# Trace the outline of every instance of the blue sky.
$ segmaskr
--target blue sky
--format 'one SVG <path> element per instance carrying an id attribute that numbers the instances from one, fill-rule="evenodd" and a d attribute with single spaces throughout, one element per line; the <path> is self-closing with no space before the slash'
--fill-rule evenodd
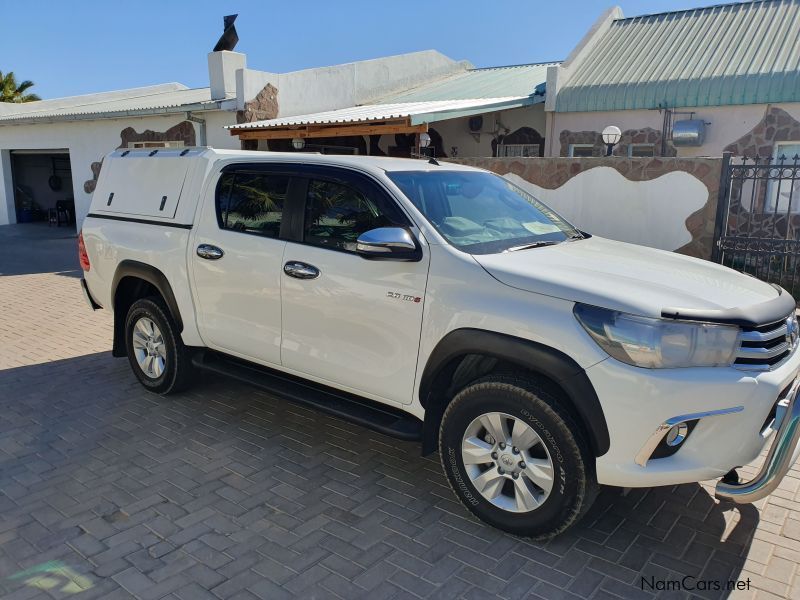
<path id="1" fill-rule="evenodd" d="M 212 49 L 222 29 L 222 15 L 240 13 L 236 25 L 240 40 L 237 50 L 247 54 L 250 68 L 281 72 L 434 48 L 453 58 L 469 60 L 478 67 L 563 59 L 612 1 L 568 0 L 496 0 L 479 2 L 471 0 L 334 0 L 320 1 L 136 0 L 129 2 L 86 0 L 0 0 L 0 20 L 4 29 L 0 41 L 0 72 L 14 71 L 19 79 L 32 79 L 36 84 L 34 91 L 44 98 L 48 98 L 177 81 L 194 88 L 208 86 L 206 54 Z M 625 0 L 618 2 L 626 16 L 712 5 L 713 0 Z"/>

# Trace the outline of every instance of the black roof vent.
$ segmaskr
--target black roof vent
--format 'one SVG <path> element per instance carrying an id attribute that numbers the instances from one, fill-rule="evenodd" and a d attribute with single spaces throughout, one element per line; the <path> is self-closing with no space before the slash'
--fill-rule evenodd
<path id="1" fill-rule="evenodd" d="M 224 31 L 213 49 L 214 52 L 221 51 L 232 51 L 235 47 L 239 40 L 234 24 L 238 14 L 224 16 Z"/>

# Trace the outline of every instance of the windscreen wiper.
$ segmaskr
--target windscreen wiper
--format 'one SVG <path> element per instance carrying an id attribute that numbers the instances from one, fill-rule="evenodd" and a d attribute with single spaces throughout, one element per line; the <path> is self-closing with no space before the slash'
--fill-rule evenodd
<path id="1" fill-rule="evenodd" d="M 507 249 L 507 252 L 511 252 L 521 250 L 553 245 L 561 243 L 557 241 L 549 240 L 547 241 L 540 241 L 522 245 L 513 247 Z"/>

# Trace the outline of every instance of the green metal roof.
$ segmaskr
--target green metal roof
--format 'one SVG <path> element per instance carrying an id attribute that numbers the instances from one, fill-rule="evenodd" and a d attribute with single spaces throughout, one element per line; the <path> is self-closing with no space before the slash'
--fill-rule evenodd
<path id="1" fill-rule="evenodd" d="M 800 0 L 762 0 L 615 20 L 585 57 L 576 63 L 574 72 L 556 98 L 556 112 L 648 109 L 660 107 L 691 107 L 800 101 Z"/>
<path id="2" fill-rule="evenodd" d="M 380 99 L 380 103 L 430 101 L 532 96 L 537 86 L 546 82 L 547 67 L 558 64 L 558 62 L 471 69 Z M 536 98 L 544 99 L 541 95 Z"/>

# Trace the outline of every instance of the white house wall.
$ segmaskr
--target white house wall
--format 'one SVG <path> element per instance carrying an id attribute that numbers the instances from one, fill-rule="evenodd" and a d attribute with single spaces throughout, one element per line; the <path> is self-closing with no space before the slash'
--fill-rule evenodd
<path id="1" fill-rule="evenodd" d="M 249 69 L 237 71 L 237 96 L 241 110 L 245 102 L 252 99 L 268 84 L 272 84 L 278 91 L 279 117 L 299 115 L 350 107 L 375 101 L 394 92 L 417 86 L 466 69 L 471 64 L 453 60 L 436 51 L 430 50 L 419 52 L 279 74 Z"/>
<path id="2" fill-rule="evenodd" d="M 0 225 L 4 224 L 15 223 L 16 219 L 15 207 L 13 191 L 13 181 L 11 176 L 12 168 L 10 151 L 6 150 L 0 149 Z"/>
<path id="3" fill-rule="evenodd" d="M 457 157 L 492 157 L 492 141 L 498 133 L 506 134 L 511 133 L 523 127 L 528 127 L 536 130 L 540 135 L 545 136 L 545 114 L 542 103 L 531 106 L 484 114 L 482 131 L 478 134 L 471 133 L 469 129 L 469 117 L 458 118 L 434 122 L 430 124 L 430 128 L 434 129 L 442 136 L 444 150 L 448 157 L 452 155 L 452 146 L 457 147 Z M 383 152 L 388 154 L 389 146 L 395 145 L 394 135 L 383 135 L 380 140 L 379 146 Z"/>
<path id="4" fill-rule="evenodd" d="M 92 179 L 91 164 L 97 162 L 121 144 L 120 132 L 127 127 L 132 127 L 139 133 L 148 129 L 162 132 L 185 120 L 183 115 L 88 121 L 56 122 L 31 125 L 7 125 L 0 127 L 0 180 L 3 184 L 0 188 L 0 224 L 16 222 L 9 156 L 9 150 L 26 149 L 68 149 L 71 163 L 76 214 L 79 228 L 89 209 L 92 196 L 84 191 L 84 182 Z M 213 113 L 208 113 L 207 118 L 208 137 L 222 147 L 238 147 L 238 142 L 230 138 L 222 128 L 223 116 L 208 117 Z M 235 122 L 235 113 L 225 113 L 230 123 Z"/>
<path id="5" fill-rule="evenodd" d="M 763 119 L 768 106 L 774 106 L 787 112 L 795 119 L 800 120 L 800 103 L 784 103 L 771 105 L 762 104 L 710 107 L 676 108 L 680 112 L 695 111 L 694 118 L 706 120 L 705 142 L 702 146 L 692 147 L 677 147 L 678 157 L 710 156 L 721 156 L 725 147 L 749 132 Z M 661 131 L 663 124 L 663 114 L 656 110 L 626 110 L 621 111 L 587 112 L 571 112 L 551 113 L 551 124 L 547 133 L 546 156 L 559 156 L 561 151 L 560 136 L 563 131 L 577 132 L 584 131 L 593 131 L 600 132 L 607 126 L 616 124 L 622 131 L 649 128 Z M 689 118 L 689 115 L 674 115 L 673 121 Z"/>
<path id="6" fill-rule="evenodd" d="M 225 126 L 235 124 L 236 120 L 235 112 L 215 111 L 198 115 L 206 120 L 206 145 L 216 148 L 223 149 L 240 149 L 241 145 L 238 137 L 231 136 L 229 131 L 224 128 Z"/>
<path id="7" fill-rule="evenodd" d="M 528 127 L 536 130 L 541 136 L 545 137 L 545 115 L 542 103 L 532 106 L 493 113 L 484 115 L 483 131 L 479 134 L 472 134 L 468 127 L 469 117 L 431 123 L 430 127 L 434 128 L 443 138 L 445 152 L 450 156 L 452 145 L 457 147 L 459 157 L 492 157 L 492 142 L 497 132 L 505 134 L 511 133 L 523 127 Z"/>

